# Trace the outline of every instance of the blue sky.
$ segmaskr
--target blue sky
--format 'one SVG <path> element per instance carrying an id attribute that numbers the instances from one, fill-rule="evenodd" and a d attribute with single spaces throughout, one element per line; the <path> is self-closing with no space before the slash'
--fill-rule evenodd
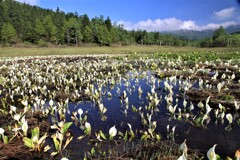
<path id="1" fill-rule="evenodd" d="M 216 29 L 221 25 L 225 26 L 236 24 L 240 24 L 240 3 L 238 3 L 240 0 L 17 0 L 21 2 L 24 1 L 32 5 L 36 5 L 45 8 L 49 8 L 54 10 L 58 7 L 65 12 L 77 12 L 81 15 L 85 13 L 91 18 L 102 15 L 106 18 L 108 15 L 112 21 L 118 24 L 123 24 L 125 28 L 129 30 L 134 29 L 144 29 L 150 31 L 168 31 L 182 29 L 192 29 L 197 30 L 212 29 Z"/>

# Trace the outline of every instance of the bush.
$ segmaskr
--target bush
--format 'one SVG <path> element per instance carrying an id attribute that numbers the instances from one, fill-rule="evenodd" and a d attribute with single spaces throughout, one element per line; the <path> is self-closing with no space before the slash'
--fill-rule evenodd
<path id="1" fill-rule="evenodd" d="M 38 39 L 37 45 L 40 47 L 48 47 L 48 43 L 45 41 L 41 39 L 39 41 Z"/>
<path id="2" fill-rule="evenodd" d="M 23 47 L 27 47 L 28 48 L 32 46 L 33 44 L 32 43 L 28 41 L 24 41 L 23 46 Z"/>

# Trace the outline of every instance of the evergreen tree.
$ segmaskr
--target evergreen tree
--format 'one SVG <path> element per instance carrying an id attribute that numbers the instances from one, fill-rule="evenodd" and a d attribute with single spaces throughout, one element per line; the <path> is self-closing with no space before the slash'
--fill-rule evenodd
<path id="1" fill-rule="evenodd" d="M 72 41 L 74 41 L 77 46 L 79 42 L 83 40 L 83 36 L 81 32 L 81 26 L 79 22 L 78 24 L 78 20 L 75 18 L 70 18 L 66 23 L 65 22 L 64 29 L 67 41 L 69 44 Z"/>
<path id="2" fill-rule="evenodd" d="M 238 47 L 240 46 L 240 34 L 235 34 L 231 35 L 232 39 L 231 42 L 231 46 Z"/>
<path id="3" fill-rule="evenodd" d="M 143 39 L 143 43 L 148 45 L 153 44 L 154 44 L 154 32 L 152 32 L 145 34 L 145 35 Z"/>
<path id="4" fill-rule="evenodd" d="M 228 35 L 222 35 L 220 36 L 219 36 L 215 39 L 214 39 L 213 43 L 213 47 L 226 47 L 228 44 L 227 39 L 228 41 Z"/>
<path id="5" fill-rule="evenodd" d="M 1 38 L 5 44 L 9 44 L 15 42 L 16 38 L 16 31 L 13 26 L 9 23 L 4 23 L 6 24 L 3 24 L 1 32 Z"/>
<path id="6" fill-rule="evenodd" d="M 90 26 L 90 21 L 88 16 L 86 15 L 88 14 L 84 14 L 82 18 L 82 26 L 84 30 L 87 26 Z"/>
<path id="7" fill-rule="evenodd" d="M 65 22 L 65 16 L 64 12 L 60 11 L 59 7 L 58 6 L 54 15 L 53 21 L 55 25 L 57 28 L 57 33 L 56 38 L 57 36 L 57 42 L 64 43 L 64 27 L 63 29 Z"/>
<path id="8" fill-rule="evenodd" d="M 219 37 L 221 36 L 225 36 L 226 34 L 226 33 L 223 26 L 221 26 L 216 30 L 214 32 L 212 37 L 214 41 L 215 40 Z"/>
<path id="9" fill-rule="evenodd" d="M 91 24 L 91 28 L 93 33 L 94 41 L 95 42 L 99 43 L 98 38 L 98 30 L 99 26 L 104 25 L 104 18 L 105 17 L 102 16 L 98 17 L 92 18 L 90 24 Z"/>
<path id="10" fill-rule="evenodd" d="M 34 29 L 36 33 L 37 37 L 36 36 L 37 40 L 38 40 L 46 38 L 45 37 L 46 31 L 44 26 L 42 22 L 38 19 L 36 19 L 35 22 L 35 29 Z"/>
<path id="11" fill-rule="evenodd" d="M 0 18 L 1 16 L 0 21 L 0 28 L 2 28 L 4 21 L 3 16 L 4 18 L 4 11 L 3 0 L 0 0 Z"/>
<path id="12" fill-rule="evenodd" d="M 107 17 L 106 21 L 105 19 L 105 24 L 109 32 L 111 30 L 112 26 L 112 25 L 111 21 L 109 17 Z"/>
<path id="13" fill-rule="evenodd" d="M 0 21 L 0 25 L 1 29 L 3 25 L 5 23 L 10 23 L 10 18 L 8 12 L 10 6 L 8 2 L 9 1 L 4 0 L 0 0 L 0 18 L 1 16 Z"/>
<path id="14" fill-rule="evenodd" d="M 83 37 L 83 41 L 87 43 L 92 43 L 93 41 L 93 33 L 91 28 L 87 25 L 84 30 Z"/>
<path id="15" fill-rule="evenodd" d="M 26 24 L 29 23 L 30 19 L 25 14 L 25 17 L 23 17 L 22 10 L 23 12 L 23 8 L 22 6 L 17 4 L 17 2 L 13 1 L 9 1 L 8 4 L 9 2 L 8 14 L 10 18 L 10 22 L 14 27 L 15 28 L 17 33 L 21 33 L 21 32 L 23 28 L 22 28 L 23 26 L 26 27 Z M 22 26 L 22 22 L 27 22 L 23 25 Z M 26 17 L 26 21 L 22 21 L 25 20 Z"/>
<path id="16" fill-rule="evenodd" d="M 110 45 L 111 41 L 111 37 L 107 27 L 105 26 L 107 25 L 100 25 L 98 28 L 98 32 L 97 36 L 98 40 L 101 45 Z"/>
<path id="17" fill-rule="evenodd" d="M 111 44 L 112 43 L 116 43 L 120 41 L 120 39 L 118 35 L 118 30 L 114 27 L 112 27 L 110 31 Z"/>
<path id="18" fill-rule="evenodd" d="M 87 14 L 79 16 L 77 12 L 73 13 L 68 13 L 66 14 L 58 8 L 54 11 L 23 3 L 12 0 L 0 0 L 0 30 L 5 23 L 9 23 L 15 28 L 17 37 L 22 41 L 26 41 L 34 43 L 41 41 L 45 43 L 45 41 L 57 44 L 72 43 L 77 45 L 82 41 L 86 43 L 98 43 L 102 45 L 111 45 L 112 43 L 116 43 L 125 45 L 134 44 L 145 44 L 170 45 L 189 45 L 189 40 L 174 37 L 173 35 L 161 35 L 157 32 L 148 32 L 140 30 L 136 31 L 128 31 L 124 29 L 122 25 L 113 25 L 110 18 L 108 16 L 105 20 L 103 16 L 93 18 L 90 20 Z M 213 45 L 230 46 L 237 43 L 239 39 L 234 36 L 226 35 L 223 27 L 215 31 L 213 38 L 215 40 L 210 44 Z M 2 37 L 0 32 L 0 39 Z"/>
<path id="19" fill-rule="evenodd" d="M 24 27 L 25 26 L 23 31 L 21 33 L 21 37 L 23 41 L 32 42 L 36 41 L 35 40 L 35 36 L 36 37 L 33 31 L 34 31 L 32 25 L 29 21 L 25 21 L 24 23 Z"/>
<path id="20" fill-rule="evenodd" d="M 43 22 L 43 23 L 45 27 L 46 33 L 46 38 L 49 42 L 53 42 L 57 43 L 57 29 L 55 25 L 53 23 L 52 19 L 50 15 L 49 15 L 47 16 L 46 16 Z"/>

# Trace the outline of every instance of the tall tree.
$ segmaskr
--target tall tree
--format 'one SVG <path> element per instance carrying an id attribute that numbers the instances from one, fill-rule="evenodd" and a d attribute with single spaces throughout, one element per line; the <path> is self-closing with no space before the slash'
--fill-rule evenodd
<path id="1" fill-rule="evenodd" d="M 87 25 L 84 30 L 83 37 L 83 41 L 87 43 L 92 43 L 93 41 L 93 33 L 91 28 Z"/>
<path id="2" fill-rule="evenodd" d="M 109 15 L 105 21 L 105 24 L 109 32 L 111 30 L 112 26 L 111 19 L 110 21 Z"/>
<path id="3" fill-rule="evenodd" d="M 98 38 L 98 30 L 99 26 L 104 25 L 105 25 L 104 22 L 104 17 L 101 15 L 100 17 L 96 17 L 92 18 L 90 24 L 91 22 L 91 28 L 93 33 L 94 41 L 95 42 L 99 43 Z"/>
<path id="4" fill-rule="evenodd" d="M 240 46 L 240 34 L 234 34 L 233 33 L 232 38 L 231 46 L 238 47 Z"/>
<path id="5" fill-rule="evenodd" d="M 112 27 L 110 31 L 111 44 L 112 43 L 116 43 L 120 41 L 120 37 L 119 37 L 117 28 L 113 27 Z"/>
<path id="6" fill-rule="evenodd" d="M 98 40 L 101 45 L 110 45 L 111 41 L 111 39 L 110 32 L 109 32 L 107 27 L 105 26 L 107 25 L 101 25 L 98 27 L 98 31 L 97 36 Z"/>
<path id="7" fill-rule="evenodd" d="M 3 0 L 0 0 L 0 18 L 1 16 L 0 21 L 0 28 L 2 28 L 4 21 L 3 16 L 4 18 L 4 7 Z"/>
<path id="8" fill-rule="evenodd" d="M 64 12 L 61 11 L 59 7 L 58 6 L 54 15 L 53 13 L 53 22 L 55 25 L 57 29 L 57 33 L 56 38 L 57 36 L 57 42 L 59 43 L 63 43 L 64 41 L 64 30 L 63 32 L 64 28 L 63 29 L 65 21 L 65 16 Z"/>
<path id="9" fill-rule="evenodd" d="M 214 31 L 213 36 L 212 35 L 213 40 L 217 39 L 218 37 L 226 35 L 226 34 L 225 30 L 223 26 L 221 26 L 216 30 Z"/>
<path id="10" fill-rule="evenodd" d="M 44 39 L 45 39 L 45 37 L 46 31 L 44 26 L 42 22 L 43 21 L 41 21 L 38 19 L 36 19 L 35 22 L 35 29 L 34 29 L 36 33 L 37 37 L 36 36 L 37 40 Z"/>
<path id="11" fill-rule="evenodd" d="M 55 25 L 53 23 L 52 19 L 50 15 L 46 16 L 43 22 L 43 23 L 45 27 L 46 33 L 46 38 L 48 41 L 57 43 L 57 29 Z"/>
<path id="12" fill-rule="evenodd" d="M 3 24 L 1 32 L 1 38 L 5 44 L 9 44 L 15 42 L 16 38 L 16 31 L 13 26 L 9 23 L 4 23 L 6 24 Z"/>
<path id="13" fill-rule="evenodd" d="M 84 30 L 86 27 L 86 26 L 90 26 L 90 20 L 87 14 L 84 14 L 82 18 L 82 26 Z"/>
<path id="14" fill-rule="evenodd" d="M 4 23 L 10 23 L 10 18 L 8 13 L 8 9 L 10 5 L 6 2 L 8 1 L 2 0 L 0 0 L 0 29 L 2 28 Z M 1 37 L 1 31 L 0 33 L 0 39 Z"/>
<path id="15" fill-rule="evenodd" d="M 35 43 L 41 40 L 57 44 L 72 43 L 77 44 L 82 41 L 86 43 L 99 43 L 102 45 L 110 45 L 111 43 L 115 43 L 127 45 L 136 43 L 141 44 L 149 44 L 182 45 L 183 43 L 188 44 L 189 41 L 182 39 L 178 39 L 171 35 L 160 35 L 160 41 L 159 38 L 159 34 L 155 32 L 151 33 L 144 31 L 140 30 L 136 31 L 128 31 L 121 25 L 112 24 L 110 17 L 105 18 L 102 16 L 93 18 L 90 20 L 87 14 L 79 16 L 77 12 L 73 13 L 64 13 L 58 8 L 54 11 L 50 9 L 43 9 L 39 7 L 30 5 L 25 3 L 20 3 L 14 0 L 0 0 L 0 30 L 4 23 L 10 23 L 15 29 L 17 34 L 18 40 L 31 42 Z M 226 36 L 224 37 L 221 30 L 216 31 L 214 37 L 215 44 L 218 44 L 224 40 L 228 46 L 238 41 L 234 41 L 233 36 Z M 1 31 L 0 33 L 0 39 L 1 37 Z"/>
<path id="16" fill-rule="evenodd" d="M 79 22 L 78 24 L 78 20 L 75 18 L 71 18 L 65 23 L 64 28 L 64 29 L 67 41 L 69 44 L 72 41 L 74 41 L 76 45 L 76 47 L 79 43 L 79 42 L 83 40 L 83 36 L 81 32 L 81 26 Z"/>
<path id="17" fill-rule="evenodd" d="M 33 31 L 34 31 L 32 24 L 28 21 L 25 21 L 24 23 L 24 27 L 25 26 L 23 31 L 20 33 L 22 34 L 21 37 L 23 41 L 34 42 L 36 36 L 35 36 Z"/>

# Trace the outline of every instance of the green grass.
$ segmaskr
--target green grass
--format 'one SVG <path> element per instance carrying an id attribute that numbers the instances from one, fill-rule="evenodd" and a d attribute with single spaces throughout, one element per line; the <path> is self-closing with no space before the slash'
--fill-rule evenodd
<path id="1" fill-rule="evenodd" d="M 68 47 L 62 48 L 64 47 L 38 48 L 24 48 L 6 47 L 0 48 L 0 57 L 7 57 L 28 56 L 39 56 L 60 55 L 85 55 L 108 54 L 112 55 L 125 54 L 132 54 L 136 52 L 141 54 L 142 53 L 146 54 L 160 53 L 156 56 L 163 56 L 160 54 L 170 53 L 201 53 L 214 52 L 218 54 L 220 54 L 228 52 L 235 52 L 240 51 L 240 49 L 238 48 L 206 48 L 184 47 L 171 47 L 149 46 L 133 46 L 111 47 L 88 47 L 84 46 L 86 47 Z M 175 57 L 174 54 L 170 56 L 172 56 L 173 57 Z"/>

